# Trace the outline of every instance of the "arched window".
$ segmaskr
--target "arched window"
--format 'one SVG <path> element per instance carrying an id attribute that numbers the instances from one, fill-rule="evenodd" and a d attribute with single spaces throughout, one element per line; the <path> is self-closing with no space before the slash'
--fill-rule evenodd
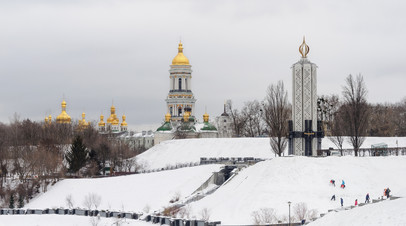
<path id="1" fill-rule="evenodd" d="M 182 108 L 180 106 L 178 109 L 178 116 L 181 116 L 182 112 Z"/>
<path id="2" fill-rule="evenodd" d="M 173 115 L 173 107 L 170 107 L 170 114 Z"/>
<path id="3" fill-rule="evenodd" d="M 178 80 L 178 84 L 179 86 L 178 85 L 179 90 L 182 90 L 182 80 L 180 77 Z"/>

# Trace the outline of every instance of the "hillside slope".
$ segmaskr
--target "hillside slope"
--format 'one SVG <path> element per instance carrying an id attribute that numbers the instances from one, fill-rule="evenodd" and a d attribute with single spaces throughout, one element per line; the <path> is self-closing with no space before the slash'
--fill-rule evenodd
<path id="1" fill-rule="evenodd" d="M 190 163 L 196 163 L 200 161 L 200 157 L 244 157 L 267 158 L 272 158 L 274 155 L 270 149 L 269 138 L 218 138 L 213 139 L 208 138 L 204 139 L 193 139 L 171 140 L 166 141 L 151 148 L 145 152 L 137 156 L 136 158 L 138 162 L 146 166 L 146 169 L 156 169 L 163 168 L 167 166 L 173 166 L 177 164 Z"/>
<path id="2" fill-rule="evenodd" d="M 145 152 L 137 156 L 137 161 L 147 167 L 144 169 L 157 169 L 164 168 L 167 166 L 173 166 L 177 164 L 192 163 L 190 162 L 196 163 L 200 161 L 200 157 L 249 157 L 269 159 L 275 157 L 275 156 L 271 149 L 269 142 L 269 138 L 207 138 L 205 139 L 193 139 L 171 140 L 166 141 L 151 148 Z M 375 144 L 384 142 L 390 147 L 396 147 L 396 140 L 398 143 L 399 147 L 406 147 L 406 137 L 367 137 L 362 146 L 362 148 L 370 148 L 372 144 Z M 330 147 L 336 148 L 334 144 L 327 138 L 322 139 L 322 148 L 327 149 Z M 343 145 L 344 148 L 351 148 L 351 146 L 346 140 Z"/>
<path id="3" fill-rule="evenodd" d="M 402 179 L 406 169 L 406 157 L 334 157 L 318 158 L 296 157 L 273 158 L 274 159 L 259 163 L 240 172 L 233 180 L 221 187 L 213 194 L 191 205 L 194 215 L 198 215 L 201 210 L 207 208 L 211 213 L 211 220 L 221 220 L 223 224 L 253 224 L 252 212 L 264 208 L 274 208 L 278 215 L 288 215 L 288 201 L 292 201 L 292 211 L 295 204 L 301 202 L 305 202 L 310 209 L 317 209 L 319 213 L 325 212 L 329 209 L 340 207 L 339 199 L 343 197 L 345 206 L 354 205 L 355 198 L 363 202 L 367 193 L 373 198 L 381 197 L 385 187 L 390 187 L 393 195 L 406 196 L 406 182 Z M 344 189 L 339 188 L 339 184 L 343 178 L 348 186 Z M 330 179 L 336 179 L 337 187 L 329 185 Z M 329 201 L 333 193 L 337 197 L 336 201 Z"/>
<path id="4" fill-rule="evenodd" d="M 24 207 L 29 208 L 42 208 L 67 207 L 66 200 L 67 195 L 71 195 L 74 202 L 74 207 L 78 207 L 85 208 L 84 200 L 89 193 L 93 193 L 102 197 L 99 209 L 134 211 L 142 211 L 148 205 L 152 211 L 168 205 L 170 200 L 179 193 L 181 199 L 189 195 L 193 192 L 212 175 L 212 172 L 220 170 L 221 165 L 206 165 L 159 172 L 146 174 L 138 174 L 126 176 L 113 177 L 93 179 L 67 179 L 59 182 L 49 189 L 49 191 L 37 197 Z"/>

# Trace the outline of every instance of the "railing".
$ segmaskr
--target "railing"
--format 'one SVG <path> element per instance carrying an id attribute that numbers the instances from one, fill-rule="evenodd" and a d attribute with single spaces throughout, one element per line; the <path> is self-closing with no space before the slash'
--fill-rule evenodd
<path id="1" fill-rule="evenodd" d="M 367 156 L 402 156 L 406 155 L 406 147 L 399 147 L 397 148 L 360 148 L 358 151 L 358 156 L 364 157 Z M 332 151 L 339 151 L 341 156 L 341 150 L 339 149 L 320 149 L 322 150 L 317 150 L 317 155 L 320 156 L 330 156 Z M 342 149 L 342 156 L 346 156 L 348 155 L 352 156 L 355 155 L 354 149 Z"/>
<path id="2" fill-rule="evenodd" d="M 222 224 L 220 221 L 212 222 L 201 220 L 193 220 L 174 218 L 169 217 L 165 216 L 161 216 L 147 215 L 145 218 L 141 219 L 142 213 L 123 212 L 113 211 L 106 211 L 78 209 L 69 209 L 59 208 L 57 209 L 0 209 L 0 215 L 42 215 L 47 214 L 66 215 L 89 216 L 98 216 L 108 218 L 123 218 L 136 220 L 138 219 L 160 225 L 164 224 L 172 226 L 214 226 Z"/>

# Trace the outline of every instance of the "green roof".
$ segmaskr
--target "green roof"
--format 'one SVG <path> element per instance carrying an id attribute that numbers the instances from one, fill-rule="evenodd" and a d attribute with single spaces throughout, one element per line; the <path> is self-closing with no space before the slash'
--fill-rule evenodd
<path id="1" fill-rule="evenodd" d="M 204 125 L 201 129 L 201 130 L 206 131 L 217 131 L 216 127 L 208 122 L 204 122 Z"/>
<path id="2" fill-rule="evenodd" d="M 157 129 L 157 131 L 171 131 L 172 129 L 171 123 L 169 122 L 165 122 L 162 126 Z"/>

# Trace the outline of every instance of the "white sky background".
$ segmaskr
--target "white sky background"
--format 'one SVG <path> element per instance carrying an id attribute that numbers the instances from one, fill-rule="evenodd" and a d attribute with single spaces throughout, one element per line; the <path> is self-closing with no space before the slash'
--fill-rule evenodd
<path id="1" fill-rule="evenodd" d="M 22 118 L 41 120 L 50 113 L 54 119 L 60 112 L 60 103 L 65 95 L 68 112 L 74 119 L 79 119 L 84 110 L 87 120 L 98 120 L 101 111 L 107 117 L 113 99 L 119 118 L 124 112 L 131 129 L 139 130 L 137 126 L 143 124 L 159 124 L 166 114 L 165 101 L 169 88 L 169 65 L 177 53 L 177 47 L 180 37 L 184 45 L 184 53 L 190 61 L 193 70 L 192 89 L 196 98 L 196 117 L 201 120 L 205 107 L 212 118 L 222 113 L 224 100 L 231 99 L 239 109 L 245 101 L 264 98 L 268 85 L 282 79 L 291 94 L 291 65 L 300 59 L 298 49 L 304 34 L 310 48 L 309 59 L 318 65 L 318 94 L 340 94 L 347 74 L 363 74 L 369 91 L 368 100 L 373 103 L 398 102 L 405 97 L 406 29 L 406 1 L 178 1 L 67 1 L 18 1 L 0 1 L 0 121 L 6 124 L 16 111 Z"/>

